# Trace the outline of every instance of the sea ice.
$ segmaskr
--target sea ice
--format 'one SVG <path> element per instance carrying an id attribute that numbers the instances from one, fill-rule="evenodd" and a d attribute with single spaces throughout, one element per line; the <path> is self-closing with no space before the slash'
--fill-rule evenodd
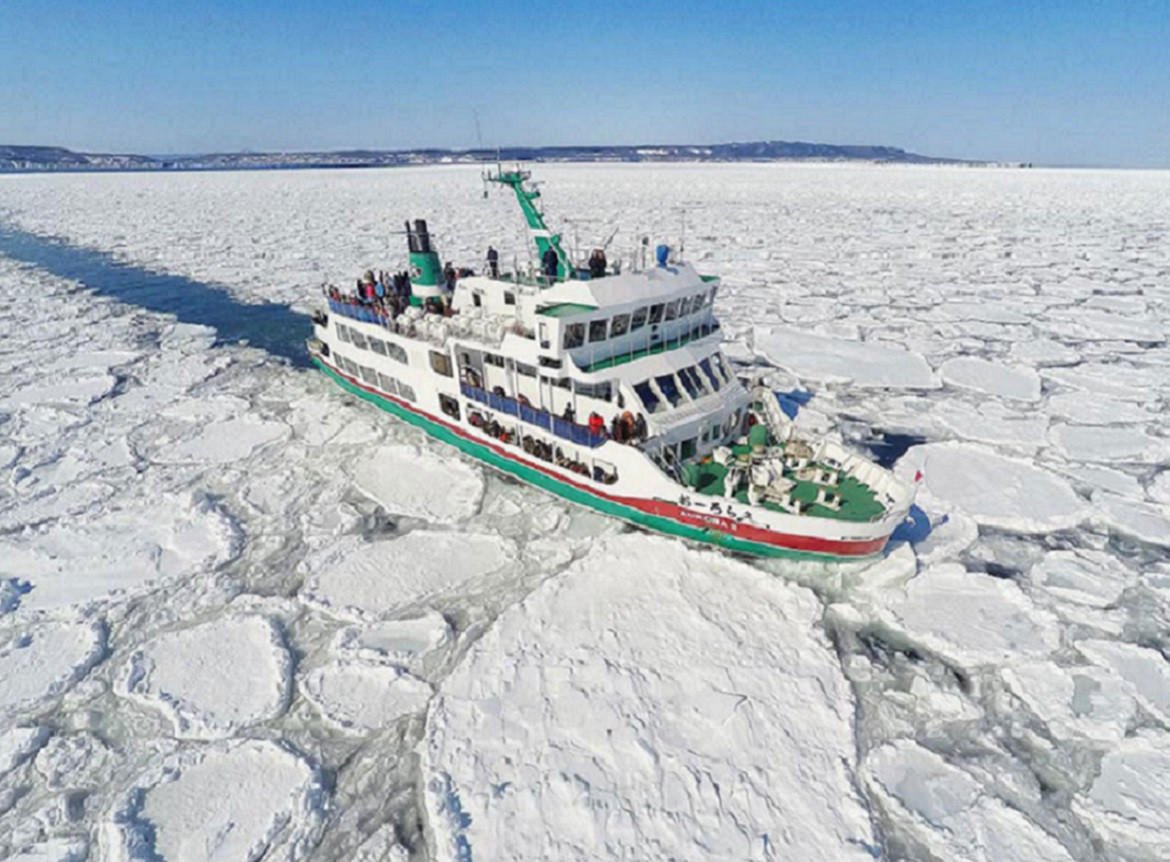
<path id="1" fill-rule="evenodd" d="M 1040 398 L 1041 381 L 1039 375 L 1027 366 L 1009 366 L 976 357 L 958 357 L 945 362 L 939 367 L 938 372 L 943 381 L 955 386 L 1015 401 L 1034 402 Z"/>
<path id="2" fill-rule="evenodd" d="M 308 601 L 333 613 L 365 619 L 375 619 L 432 595 L 467 583 L 513 562 L 516 554 L 510 544 L 488 535 L 417 530 L 390 541 L 344 541 L 323 551 L 307 563 L 309 571 L 302 593 Z"/>
<path id="3" fill-rule="evenodd" d="M 37 726 L 11 726 L 4 730 L 0 730 L 0 779 L 29 758 L 43 745 L 50 735 L 49 729 Z"/>
<path id="4" fill-rule="evenodd" d="M 1170 811 L 1165 803 L 1170 794 L 1170 734 L 1161 731 L 1145 730 L 1119 742 L 1118 746 L 1103 757 L 1100 773 L 1087 794 L 1074 801 L 1074 810 L 1103 838 L 1107 857 L 1129 860 L 1162 860 L 1170 858 Z"/>
<path id="5" fill-rule="evenodd" d="M 1059 632 L 1052 613 L 1035 607 L 1013 582 L 970 571 L 957 564 L 940 564 L 921 573 L 910 581 L 903 590 L 876 595 L 873 612 L 880 623 L 911 644 L 934 653 L 957 666 L 966 668 L 1024 657 L 1040 657 L 1051 653 L 1059 645 Z"/>
<path id="6" fill-rule="evenodd" d="M 159 636 L 132 654 L 119 680 L 117 691 L 167 715 L 177 737 L 212 738 L 233 735 L 237 730 L 275 717 L 285 710 L 290 692 L 292 662 L 281 629 L 271 620 L 253 615 L 219 619 Z"/>
<path id="7" fill-rule="evenodd" d="M 1103 608 L 1113 604 L 1129 586 L 1136 582 L 1138 576 L 1110 554 L 1085 549 L 1073 551 L 1054 551 L 1047 554 L 1029 571 L 1029 579 L 1054 597 L 1074 603 Z"/>
<path id="8" fill-rule="evenodd" d="M 1072 862 L 1072 857 L 1060 843 L 1033 823 L 1019 811 L 985 791 L 974 778 L 935 753 L 910 741 L 900 741 L 887 744 L 869 753 L 865 762 L 867 784 L 885 810 L 935 858 L 968 862 Z"/>
<path id="9" fill-rule="evenodd" d="M 958 443 L 935 443 L 912 447 L 897 464 L 897 472 L 904 480 L 911 480 L 918 470 L 923 474 L 921 486 L 931 501 L 961 510 L 980 524 L 1020 533 L 1045 533 L 1079 524 L 1087 514 L 1085 503 L 1075 493 L 1066 481 L 1025 461 L 1008 458 L 982 447 Z M 926 507 L 927 499 L 920 491 L 919 502 Z"/>
<path id="10" fill-rule="evenodd" d="M 755 347 L 775 364 L 807 380 L 837 383 L 849 383 L 857 387 L 928 389 L 937 388 L 938 383 L 922 356 L 893 347 L 824 337 L 786 328 L 757 327 L 753 334 Z"/>
<path id="11" fill-rule="evenodd" d="M 0 579 L 15 578 L 32 586 L 20 599 L 20 607 L 32 610 L 61 608 L 188 577 L 221 564 L 237 555 L 241 539 L 236 524 L 209 496 L 198 494 L 159 494 L 158 488 L 142 488 L 138 499 L 66 522 L 59 522 L 44 528 L 0 536 Z"/>
<path id="12" fill-rule="evenodd" d="M 106 630 L 103 624 L 96 622 L 67 623 L 46 621 L 14 630 L 10 628 L 0 635 L 0 716 L 14 716 L 39 709 L 47 701 L 63 693 L 84 676 L 104 657 L 106 648 Z"/>
<path id="13" fill-rule="evenodd" d="M 236 462 L 247 458 L 264 448 L 286 439 L 289 433 L 288 427 L 280 423 L 259 421 L 245 416 L 209 424 L 201 423 L 194 425 L 177 439 L 170 439 L 153 449 L 148 455 L 153 462 L 165 464 L 196 464 L 219 465 Z"/>
<path id="14" fill-rule="evenodd" d="M 341 661 L 311 670 L 303 679 L 302 690 L 324 715 L 346 730 L 368 731 L 382 729 L 404 715 L 422 712 L 433 693 L 430 685 L 402 670 L 389 666 L 347 661 Z"/>
<path id="15" fill-rule="evenodd" d="M 1170 664 L 1161 653 L 1156 650 L 1116 641 L 1100 640 L 1083 640 L 1076 643 L 1076 648 L 1090 661 L 1112 670 L 1127 683 L 1130 694 L 1146 709 L 1155 715 L 1164 723 L 1170 723 Z"/>
<path id="16" fill-rule="evenodd" d="M 334 647 L 337 652 L 372 661 L 386 661 L 411 667 L 429 653 L 438 649 L 450 641 L 452 634 L 450 624 L 440 613 L 431 612 L 415 618 L 388 621 L 344 628 L 335 638 Z"/>
<path id="17" fill-rule="evenodd" d="M 1130 501 L 1108 494 L 1099 494 L 1094 497 L 1094 511 L 1093 520 L 1124 535 L 1152 544 L 1170 548 L 1170 518 L 1164 508 Z"/>
<path id="18" fill-rule="evenodd" d="M 119 862 L 149 859 L 159 862 L 184 862 L 197 859 L 213 862 L 254 862 L 259 859 L 295 862 L 306 855 L 321 824 L 324 789 L 316 770 L 282 744 L 257 740 L 242 740 L 182 749 L 139 778 L 136 785 L 110 812 L 102 833 L 104 857 Z"/>
<path id="19" fill-rule="evenodd" d="M 1084 462 L 1158 464 L 1170 460 L 1170 442 L 1147 434 L 1140 428 L 1057 424 L 1051 430 L 1050 435 L 1057 448 L 1070 460 Z"/>
<path id="20" fill-rule="evenodd" d="M 352 467 L 351 475 L 357 488 L 389 512 L 445 523 L 458 522 L 476 513 L 483 494 L 483 479 L 479 470 L 463 462 L 450 449 L 444 449 L 441 456 L 430 451 L 408 446 L 384 446 L 375 449 Z"/>
<path id="21" fill-rule="evenodd" d="M 1046 726 L 1056 741 L 1087 740 L 1104 746 L 1115 743 L 1124 737 L 1135 713 L 1135 703 L 1127 685 L 1112 671 L 1103 667 L 1085 666 L 1062 667 L 1047 661 L 1016 662 L 1002 670 L 1007 687 L 1028 706 Z"/>
<path id="22" fill-rule="evenodd" d="M 852 696 L 824 634 L 814 624 L 821 610 L 812 595 L 717 554 L 695 552 L 665 540 L 633 535 L 601 542 L 566 574 L 546 582 L 520 605 L 507 609 L 444 683 L 430 710 L 425 751 L 426 803 L 437 859 L 601 859 L 617 857 L 871 859 L 876 850 L 867 812 L 853 782 Z"/>
<path id="23" fill-rule="evenodd" d="M 1120 425 L 1147 424 L 1155 419 L 1142 405 L 1101 395 L 1086 397 L 1083 393 L 1067 392 L 1049 396 L 1043 406 L 1044 412 L 1052 418 L 1064 420 L 1074 425 Z"/>

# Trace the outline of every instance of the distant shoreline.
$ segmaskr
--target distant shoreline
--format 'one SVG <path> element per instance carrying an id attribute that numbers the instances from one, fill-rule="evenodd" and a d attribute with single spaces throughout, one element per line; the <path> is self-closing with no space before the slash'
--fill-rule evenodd
<path id="1" fill-rule="evenodd" d="M 424 149 L 390 151 L 346 150 L 324 152 L 222 153 L 160 157 L 129 154 L 78 153 L 61 147 L 0 145 L 0 173 L 60 173 L 334 169 L 456 164 L 490 164 L 496 161 L 546 163 L 652 163 L 697 162 L 703 163 L 838 162 L 978 166 L 1009 165 L 988 162 L 927 156 L 888 146 L 819 144 L 799 142 L 765 141 L 706 145 L 516 147 L 466 150 Z"/>

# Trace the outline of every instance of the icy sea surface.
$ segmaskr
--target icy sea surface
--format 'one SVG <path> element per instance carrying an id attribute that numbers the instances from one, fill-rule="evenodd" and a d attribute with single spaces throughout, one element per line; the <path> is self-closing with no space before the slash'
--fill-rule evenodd
<path id="1" fill-rule="evenodd" d="M 401 267 L 403 219 L 426 216 L 444 258 L 474 266 L 490 241 L 509 259 L 523 239 L 514 201 L 482 195 L 477 170 L 452 166 L 384 171 L 0 176 L 0 860 L 203 860 L 802 859 L 845 860 L 1162 860 L 1170 858 L 1170 345 L 1170 173 L 801 165 L 635 166 L 537 166 L 551 216 L 586 251 L 618 228 L 610 253 L 628 258 L 639 236 L 677 242 L 685 219 L 685 255 L 725 281 L 718 303 L 731 357 L 781 390 L 812 393 L 797 417 L 922 477 L 916 512 L 883 558 L 866 564 L 756 562 L 637 532 L 502 478 L 334 388 L 300 361 L 306 314 L 326 278 L 343 285 L 363 269 Z"/>

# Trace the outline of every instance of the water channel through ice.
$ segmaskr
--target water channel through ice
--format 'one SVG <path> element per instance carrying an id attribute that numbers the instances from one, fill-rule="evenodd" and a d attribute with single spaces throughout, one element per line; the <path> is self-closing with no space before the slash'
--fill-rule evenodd
<path id="1" fill-rule="evenodd" d="M 481 195 L 477 168 L 0 176 L 0 860 L 198 860 L 863 859 L 1098 862 L 1170 859 L 1170 255 L 1170 173 L 816 165 L 537 165 L 550 215 L 585 252 L 618 228 L 610 256 L 628 257 L 641 235 L 677 243 L 685 209 L 685 255 L 725 281 L 716 305 L 734 362 L 800 398 L 798 421 L 882 456 L 908 481 L 922 474 L 915 515 L 879 560 L 851 564 L 744 560 L 641 532 L 505 479 L 345 394 L 305 366 L 300 348 L 321 283 L 402 266 L 404 218 L 427 217 L 443 259 L 475 266 L 490 242 L 507 262 L 524 241 L 514 201 Z"/>

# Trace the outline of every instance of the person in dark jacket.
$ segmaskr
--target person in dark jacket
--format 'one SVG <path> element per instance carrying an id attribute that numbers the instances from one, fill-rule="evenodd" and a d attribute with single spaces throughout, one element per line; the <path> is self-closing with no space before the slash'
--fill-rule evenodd
<path id="1" fill-rule="evenodd" d="M 498 252 L 493 246 L 489 245 L 486 256 L 489 274 L 491 278 L 495 279 L 499 277 L 498 256 Z"/>
<path id="2" fill-rule="evenodd" d="M 607 262 L 604 250 L 598 248 L 593 250 L 590 256 L 589 261 L 590 278 L 594 279 L 604 277 L 606 273 Z"/>
<path id="3" fill-rule="evenodd" d="M 634 421 L 634 431 L 633 435 L 636 440 L 644 442 L 647 438 L 647 424 L 643 414 L 638 413 Z"/>
<path id="4" fill-rule="evenodd" d="M 549 246 L 542 256 L 542 266 L 544 275 L 548 278 L 550 282 L 555 281 L 557 274 L 559 262 L 559 258 L 555 248 Z"/>

